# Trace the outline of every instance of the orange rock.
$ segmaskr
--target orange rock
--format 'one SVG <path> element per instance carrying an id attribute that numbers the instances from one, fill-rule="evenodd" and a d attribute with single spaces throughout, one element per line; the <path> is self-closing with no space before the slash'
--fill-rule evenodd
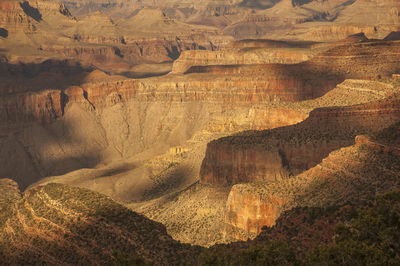
<path id="1" fill-rule="evenodd" d="M 225 237 L 233 237 L 244 241 L 248 239 L 247 236 L 255 236 L 259 234 L 263 226 L 267 226 L 269 227 L 273 226 L 283 210 L 283 206 L 288 200 L 271 196 L 267 199 L 260 198 L 260 196 L 250 192 L 243 191 L 235 185 L 230 191 L 226 206 L 226 211 L 224 215 L 224 233 Z"/>

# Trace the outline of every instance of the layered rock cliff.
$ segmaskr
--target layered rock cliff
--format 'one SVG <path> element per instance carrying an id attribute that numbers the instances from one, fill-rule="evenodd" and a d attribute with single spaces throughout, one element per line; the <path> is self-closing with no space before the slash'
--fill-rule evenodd
<path id="1" fill-rule="evenodd" d="M 253 191 L 246 193 L 236 186 L 233 186 L 228 197 L 224 217 L 224 233 L 223 237 L 226 239 L 245 239 L 242 234 L 251 236 L 253 237 L 259 234 L 264 226 L 272 227 L 280 216 L 284 209 L 283 206 L 287 203 L 288 199 L 278 197 L 274 196 L 270 196 L 267 200 L 261 197 Z M 240 234 L 242 230 L 244 233 Z"/>
<path id="2" fill-rule="evenodd" d="M 337 107 L 319 109 L 312 111 L 306 120 L 296 125 L 258 132 L 249 132 L 241 136 L 233 136 L 214 141 L 208 144 L 206 154 L 202 164 L 200 175 L 201 182 L 205 184 L 212 184 L 229 185 L 238 183 L 262 181 L 272 181 L 287 178 L 291 175 L 295 175 L 316 165 L 332 151 L 344 146 L 352 144 L 356 135 L 382 129 L 399 120 L 400 110 L 399 101 L 387 101 L 350 107 L 337 108 Z"/>
<path id="3" fill-rule="evenodd" d="M 260 50 L 244 52 L 236 50 L 213 51 L 184 51 L 181 55 L 173 64 L 172 72 L 179 73 L 185 73 L 190 67 L 195 66 L 222 65 L 268 64 L 293 64 L 309 60 L 313 56 L 310 50 L 297 51 L 281 48 L 276 49 Z"/>
<path id="4" fill-rule="evenodd" d="M 225 43 L 227 38 L 218 35 L 217 28 L 190 25 L 168 18 L 165 14 L 154 9 L 145 9 L 128 19 L 115 22 L 108 16 L 97 11 L 80 19 L 74 18 L 63 4 L 47 1 L 2 1 L 0 9 L 1 18 L 0 23 L 2 48 L 2 53 L 11 63 L 30 63 L 51 58 L 60 60 L 73 59 L 80 61 L 84 65 L 93 65 L 98 68 L 113 73 L 123 73 L 129 71 L 136 64 L 171 62 L 177 58 L 182 51 L 193 49 L 214 49 L 218 46 Z"/>
<path id="5" fill-rule="evenodd" d="M 242 239 L 252 238 L 259 234 L 263 226 L 271 227 L 276 223 L 274 217 L 279 217 L 284 211 L 295 207 L 304 206 L 314 207 L 335 206 L 347 203 L 356 203 L 364 202 L 378 194 L 390 191 L 400 186 L 398 179 L 399 170 L 398 165 L 399 153 L 400 149 L 396 140 L 393 144 L 387 142 L 398 137 L 398 123 L 378 133 L 376 137 L 356 136 L 354 145 L 331 152 L 321 163 L 297 176 L 282 181 L 263 182 L 235 185 L 231 190 L 228 200 L 224 218 L 225 226 L 225 238 L 230 239 Z M 399 121 L 398 115 L 395 121 Z"/>
<path id="6" fill-rule="evenodd" d="M 66 98 L 62 92 L 51 90 L 46 91 L 27 93 L 21 93 L 12 95 L 2 96 L 0 100 L 0 121 L 2 121 L 3 125 L 17 123 L 32 121 L 37 121 L 42 124 L 49 124 L 62 116 L 63 114 Z"/>

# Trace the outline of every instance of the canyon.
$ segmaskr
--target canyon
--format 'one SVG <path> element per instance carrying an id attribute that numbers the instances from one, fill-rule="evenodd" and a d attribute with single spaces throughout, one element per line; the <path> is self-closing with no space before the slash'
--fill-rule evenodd
<path id="1" fill-rule="evenodd" d="M 78 262 L 79 255 L 87 263 L 114 263 L 114 259 L 127 255 L 147 263 L 180 265 L 188 256 L 195 265 L 203 255 L 219 248 L 221 243 L 231 250 L 245 248 L 256 243 L 266 244 L 267 238 L 282 239 L 292 233 L 281 228 L 317 208 L 334 208 L 338 214 L 335 218 L 321 211 L 319 218 L 329 217 L 326 234 L 313 228 L 323 244 L 332 242 L 334 225 L 346 219 L 340 214 L 355 206 L 362 208 L 377 196 L 400 188 L 398 125 L 400 118 L 400 49 L 398 3 L 390 0 L 314 1 L 287 0 L 183 1 L 68 0 L 61 3 L 49 0 L 25 1 L 8 0 L 0 2 L 0 178 L 0 210 L 0 244 L 14 248 L 0 248 L 0 263 L 6 254 L 9 264 L 18 261 L 56 263 L 57 254 L 63 254 L 61 264 Z M 296 241 L 300 253 L 319 244 L 315 238 L 309 241 L 301 233 Z M 114 232 L 119 237 L 114 243 L 119 250 L 111 250 L 108 240 Z M 43 254 L 40 249 L 59 241 Z M 310 232 L 300 223 L 299 232 Z M 39 249 L 28 250 L 39 243 Z"/>

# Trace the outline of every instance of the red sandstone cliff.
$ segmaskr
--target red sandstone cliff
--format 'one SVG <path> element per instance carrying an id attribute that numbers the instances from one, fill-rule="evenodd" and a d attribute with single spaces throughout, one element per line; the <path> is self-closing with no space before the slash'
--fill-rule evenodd
<path id="1" fill-rule="evenodd" d="M 281 214 L 284 209 L 283 206 L 287 203 L 287 199 L 271 196 L 267 200 L 261 197 L 252 191 L 248 191 L 247 193 L 236 186 L 233 186 L 228 196 L 224 218 L 224 237 L 227 239 L 236 239 L 247 240 L 248 236 L 252 236 L 252 238 L 259 234 L 264 226 L 272 227 Z"/>
<path id="2" fill-rule="evenodd" d="M 356 135 L 378 130 L 385 128 L 400 119 L 400 101 L 385 101 L 349 107 L 323 108 L 312 111 L 306 120 L 296 125 L 279 128 L 267 131 L 263 131 L 228 137 L 214 141 L 208 144 L 206 154 L 201 167 L 200 176 L 201 182 L 205 184 L 228 185 L 247 182 L 266 181 L 287 178 L 289 174 L 297 174 L 316 165 L 332 151 L 345 146 L 352 144 Z"/>

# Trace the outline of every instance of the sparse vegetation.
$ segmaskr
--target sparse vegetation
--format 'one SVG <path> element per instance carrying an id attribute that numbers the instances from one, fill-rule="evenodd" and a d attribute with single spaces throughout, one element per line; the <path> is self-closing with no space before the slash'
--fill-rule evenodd
<path id="1" fill-rule="evenodd" d="M 400 145 L 400 122 L 397 123 L 387 128 L 377 132 L 371 135 L 372 139 L 375 141 L 385 144 L 396 145 Z"/>
<path id="2" fill-rule="evenodd" d="M 59 184 L 48 184 L 48 185 L 31 189 L 26 192 L 23 198 L 8 206 L 5 221 L 1 224 L 0 233 L 0 251 L 6 255 L 4 263 L 56 263 L 82 264 L 105 263 L 115 263 L 119 265 L 147 265 L 152 262 L 178 264 L 194 256 L 187 255 L 197 249 L 196 247 L 182 245 L 167 235 L 165 227 L 129 210 L 113 201 L 109 198 L 98 193 L 84 189 L 74 188 Z M 113 254 L 111 250 L 119 250 Z M 34 249 L 26 248 L 32 245 Z"/>

